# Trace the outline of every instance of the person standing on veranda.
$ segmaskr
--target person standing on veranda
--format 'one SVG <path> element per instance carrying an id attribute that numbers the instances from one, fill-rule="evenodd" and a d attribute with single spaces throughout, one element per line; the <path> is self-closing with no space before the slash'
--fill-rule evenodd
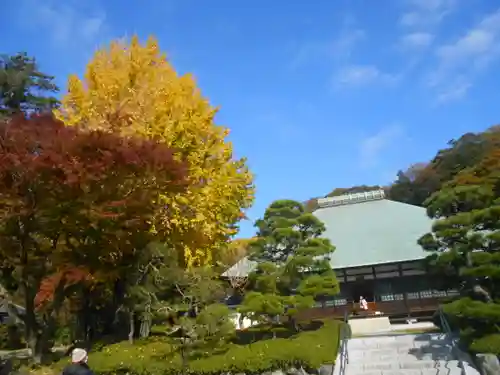
<path id="1" fill-rule="evenodd" d="M 359 301 L 360 309 L 365 310 L 365 311 L 368 310 L 368 304 L 366 300 L 363 296 L 360 296 Z"/>

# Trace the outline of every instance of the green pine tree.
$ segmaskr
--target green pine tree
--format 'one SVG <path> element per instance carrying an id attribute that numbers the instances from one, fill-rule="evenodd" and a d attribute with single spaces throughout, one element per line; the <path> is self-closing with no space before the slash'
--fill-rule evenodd
<path id="1" fill-rule="evenodd" d="M 0 56 L 0 116 L 10 116 L 17 113 L 22 113 L 29 114 L 49 111 L 58 105 L 58 100 L 50 94 L 58 93 L 59 89 L 53 81 L 54 77 L 45 74 L 39 71 L 37 63 L 34 58 L 29 57 L 26 53 L 19 53 L 12 56 Z"/>
<path id="2" fill-rule="evenodd" d="M 271 204 L 265 212 L 264 217 L 256 222 L 258 239 L 251 244 L 249 250 L 249 258 L 257 263 L 256 269 L 249 275 L 250 293 L 246 294 L 240 310 L 244 315 L 252 315 L 262 322 L 272 323 L 278 316 L 286 314 L 295 327 L 294 315 L 301 309 L 311 307 L 315 300 L 322 302 L 339 292 L 339 286 L 330 264 L 329 254 L 336 250 L 328 239 L 320 237 L 325 230 L 324 224 L 312 214 L 306 212 L 304 206 L 299 202 L 288 200 L 278 200 Z"/>
<path id="3" fill-rule="evenodd" d="M 445 280 L 448 287 L 452 284 L 461 291 L 460 298 L 444 306 L 445 311 L 461 331 L 463 339 L 473 351 L 500 353 L 500 335 L 500 148 L 494 148 L 475 166 L 461 172 L 450 182 L 426 201 L 428 215 L 436 219 L 431 232 L 418 240 L 424 249 L 435 252 L 429 259 L 435 274 L 441 273 L 441 278 Z"/>

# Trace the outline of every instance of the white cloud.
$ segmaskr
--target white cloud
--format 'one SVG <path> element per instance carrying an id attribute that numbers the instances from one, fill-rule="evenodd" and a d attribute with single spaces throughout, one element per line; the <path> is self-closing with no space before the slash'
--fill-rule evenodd
<path id="1" fill-rule="evenodd" d="M 348 86 L 357 87 L 376 83 L 389 84 L 394 83 L 398 80 L 398 76 L 382 72 L 375 65 L 351 65 L 340 69 L 334 77 L 334 84 L 338 86 Z"/>
<path id="2" fill-rule="evenodd" d="M 472 85 L 471 83 L 465 80 L 458 80 L 451 85 L 443 89 L 439 92 L 436 100 L 437 104 L 442 104 L 454 101 L 457 101 L 464 98 L 467 94 Z"/>
<path id="3" fill-rule="evenodd" d="M 409 0 L 410 4 L 421 10 L 428 11 L 441 11 L 447 9 L 448 9 L 456 4 L 456 0 Z"/>
<path id="4" fill-rule="evenodd" d="M 454 10 L 457 2 L 456 0 L 408 0 L 407 3 L 410 7 L 401 16 L 399 22 L 401 26 L 408 27 L 430 27 L 439 24 L 448 14 Z"/>
<path id="5" fill-rule="evenodd" d="M 440 46 L 437 50 L 437 55 L 441 65 L 449 68 L 464 65 L 470 66 L 471 64 L 479 68 L 485 67 L 492 59 L 497 57 L 500 50 L 500 9 L 495 12 L 488 15 L 473 28 L 469 29 L 466 33 L 452 43 Z"/>
<path id="6" fill-rule="evenodd" d="M 420 49 L 428 47 L 433 43 L 434 39 L 434 35 L 430 33 L 424 32 L 413 32 L 415 33 L 404 34 L 400 39 L 399 43 L 402 48 L 407 49 Z"/>
<path id="7" fill-rule="evenodd" d="M 365 39 L 366 35 L 365 31 L 362 28 L 358 27 L 356 18 L 350 14 L 345 14 L 342 19 L 342 26 L 340 31 L 336 38 L 335 37 L 331 45 L 333 56 L 339 58 L 349 58 L 354 50 L 359 44 L 359 43 Z"/>
<path id="8" fill-rule="evenodd" d="M 376 133 L 363 139 L 360 144 L 359 149 L 359 162 L 362 167 L 371 167 L 376 165 L 381 157 L 382 153 L 396 144 L 401 141 L 404 136 L 404 132 L 401 126 L 397 124 L 392 124 L 381 129 Z"/>
<path id="9" fill-rule="evenodd" d="M 327 54 L 327 43 L 323 42 L 308 42 L 306 43 L 302 43 L 297 47 L 291 60 L 289 64 L 289 69 L 296 69 L 306 64 L 312 60 L 316 59 Z"/>
<path id="10" fill-rule="evenodd" d="M 317 41 L 310 41 L 305 43 L 301 43 L 296 50 L 294 55 L 289 66 L 294 69 L 314 60 L 326 59 L 338 61 L 344 59 L 348 59 L 361 41 L 363 41 L 366 35 L 363 29 L 356 27 L 356 23 L 354 18 L 346 16 L 342 21 L 342 25 L 341 29 L 337 35 L 329 40 Z"/>
<path id="11" fill-rule="evenodd" d="M 31 0 L 21 0 L 23 7 L 22 21 L 25 21 L 27 27 L 31 27 L 37 31 L 47 33 L 56 47 L 63 48 L 74 46 L 81 48 L 82 44 L 87 45 L 94 43 L 104 31 L 105 27 L 106 16 L 104 12 L 95 10 L 89 11 L 80 7 L 78 3 L 69 1 L 64 3 L 50 0 L 42 2 Z"/>
<path id="12" fill-rule="evenodd" d="M 347 30 L 341 33 L 341 34 L 337 39 L 333 41 L 332 46 L 332 52 L 334 56 L 340 57 L 344 57 L 349 58 L 351 55 L 356 45 L 365 38 L 365 34 L 364 30 L 360 29 L 355 29 L 351 30 Z"/>
<path id="13" fill-rule="evenodd" d="M 81 35 L 86 40 L 90 40 L 95 39 L 104 28 L 105 26 L 105 15 L 101 14 L 100 16 L 96 16 L 87 18 L 82 24 Z"/>
<path id="14" fill-rule="evenodd" d="M 349 66 L 341 70 L 338 75 L 338 83 L 345 85 L 362 85 L 366 84 L 371 83 L 379 78 L 381 74 L 377 67 L 370 65 L 364 66 Z"/>
<path id="15" fill-rule="evenodd" d="M 407 12 L 405 13 L 401 16 L 399 21 L 401 25 L 406 26 L 414 26 L 419 24 L 421 19 L 421 15 L 417 12 Z"/>
<path id="16" fill-rule="evenodd" d="M 456 100 L 465 96 L 468 90 L 472 85 L 475 77 L 485 71 L 492 63 L 500 58 L 500 8 L 498 10 L 485 16 L 480 22 L 473 27 L 469 29 L 461 36 L 452 42 L 441 45 L 436 48 L 436 56 L 437 62 L 435 68 L 429 75 L 427 83 L 439 92 L 438 97 L 439 102 L 449 101 L 449 99 Z"/>

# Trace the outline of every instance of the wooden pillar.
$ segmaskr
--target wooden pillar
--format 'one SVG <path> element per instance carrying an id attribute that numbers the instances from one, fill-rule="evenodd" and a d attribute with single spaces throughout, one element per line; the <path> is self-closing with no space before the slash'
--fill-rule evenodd
<path id="1" fill-rule="evenodd" d="M 373 283 L 374 283 L 373 288 L 373 296 L 374 300 L 373 302 L 377 303 L 377 296 L 376 292 L 377 280 L 375 266 L 372 266 Z"/>
<path id="2" fill-rule="evenodd" d="M 409 309 L 407 297 L 407 293 L 405 292 L 403 292 L 403 297 L 404 303 L 408 317 L 411 317 L 410 309 Z M 400 262 L 398 265 L 398 269 L 399 277 L 403 278 L 403 272 L 402 265 Z"/>
<path id="3" fill-rule="evenodd" d="M 347 273 L 345 268 L 343 269 L 342 270 L 342 275 L 343 281 L 346 286 L 345 289 L 347 289 L 348 282 L 347 277 Z M 349 296 L 347 296 L 344 292 L 342 296 L 343 297 L 347 300 L 347 303 L 349 303 Z"/>

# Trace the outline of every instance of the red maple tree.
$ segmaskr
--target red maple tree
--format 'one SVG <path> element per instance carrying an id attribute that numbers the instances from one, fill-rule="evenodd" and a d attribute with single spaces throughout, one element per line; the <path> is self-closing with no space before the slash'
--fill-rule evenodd
<path id="1" fill-rule="evenodd" d="M 164 240 L 168 235 L 162 227 L 150 230 L 159 209 L 158 198 L 161 194 L 175 194 L 186 187 L 186 166 L 175 159 L 173 151 L 164 144 L 156 141 L 121 136 L 117 134 L 97 131 L 83 131 L 78 127 L 69 127 L 49 116 L 39 116 L 28 119 L 19 116 L 0 126 L 0 268 L 16 276 L 20 282 L 21 294 L 25 296 L 26 319 L 35 324 L 33 317 L 35 306 L 56 310 L 62 299 L 53 297 L 59 291 L 63 294 L 66 287 L 97 275 L 113 278 L 125 270 L 141 250 L 150 242 Z"/>

